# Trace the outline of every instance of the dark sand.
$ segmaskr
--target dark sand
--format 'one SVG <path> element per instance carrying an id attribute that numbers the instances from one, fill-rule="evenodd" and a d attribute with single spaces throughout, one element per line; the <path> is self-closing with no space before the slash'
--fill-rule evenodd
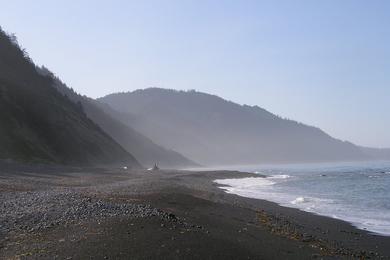
<path id="1" fill-rule="evenodd" d="M 0 176 L 0 259 L 34 259 L 38 258 L 51 259 L 251 259 L 352 259 L 390 259 L 390 238 L 371 234 L 357 229 L 345 222 L 304 212 L 294 209 L 282 207 L 270 202 L 245 198 L 224 193 L 212 180 L 216 179 L 251 176 L 251 174 L 221 171 L 215 172 L 163 171 L 154 172 L 113 169 L 69 169 L 53 168 L 45 171 L 27 168 L 13 169 L 3 168 Z M 28 200 L 32 196 L 38 199 Z"/>

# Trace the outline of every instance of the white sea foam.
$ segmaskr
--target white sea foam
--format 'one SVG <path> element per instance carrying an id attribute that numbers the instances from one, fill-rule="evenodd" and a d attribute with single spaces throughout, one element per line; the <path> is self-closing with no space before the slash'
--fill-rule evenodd
<path id="1" fill-rule="evenodd" d="M 228 193 L 234 194 L 245 197 L 260 199 L 266 199 L 266 196 L 271 194 L 272 186 L 276 183 L 273 181 L 267 179 L 269 178 L 259 177 L 247 177 L 249 178 L 231 179 L 218 179 L 213 182 L 224 186 L 219 187 L 224 190 Z"/>
<path id="2" fill-rule="evenodd" d="M 351 190 L 355 193 L 350 194 L 351 189 L 337 189 L 338 185 L 341 187 L 351 184 L 350 173 L 341 175 L 338 171 L 334 173 L 328 171 L 326 175 L 330 178 L 315 179 L 320 177 L 318 174 L 294 173 L 290 175 L 283 173 L 274 174 L 267 177 L 256 177 L 233 179 L 219 179 L 214 182 L 222 186 L 219 187 L 229 193 L 245 197 L 268 200 L 277 203 L 282 206 L 293 207 L 305 211 L 347 221 L 359 228 L 383 235 L 390 235 L 390 211 L 385 208 L 388 206 L 380 206 L 387 202 L 374 200 L 370 193 L 366 193 L 367 197 L 361 198 L 361 202 L 355 204 L 352 196 L 362 196 L 360 190 Z M 387 170 L 381 174 L 360 174 L 353 178 L 354 181 L 364 183 L 364 178 L 373 178 L 384 177 L 383 173 L 390 174 Z M 370 182 L 370 186 L 378 184 Z M 387 190 L 382 188 L 380 191 L 384 192 Z M 381 193 L 384 199 L 387 195 Z M 374 203 L 383 203 L 378 205 Z M 377 191 L 373 195 L 378 194 Z"/>
<path id="3" fill-rule="evenodd" d="M 273 175 L 266 178 L 270 179 L 286 179 L 292 177 L 289 175 L 284 174 L 281 174 L 277 175 Z"/>
<path id="4" fill-rule="evenodd" d="M 297 198 L 290 202 L 295 205 L 296 204 L 303 203 L 307 201 L 308 200 L 303 197 L 299 197 Z"/>
<path id="5" fill-rule="evenodd" d="M 261 177 L 250 177 L 246 178 L 226 179 L 218 179 L 214 181 L 216 183 L 229 186 L 240 189 L 241 188 L 254 188 L 258 186 L 266 186 L 273 185 L 276 183 L 271 181 L 267 178 Z"/>

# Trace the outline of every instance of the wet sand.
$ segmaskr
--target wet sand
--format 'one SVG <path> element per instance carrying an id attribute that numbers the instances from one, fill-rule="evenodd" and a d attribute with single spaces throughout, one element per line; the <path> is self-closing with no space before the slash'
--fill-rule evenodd
<path id="1" fill-rule="evenodd" d="M 345 222 L 300 211 L 296 209 L 282 207 L 272 202 L 245 198 L 225 193 L 212 181 L 216 179 L 253 176 L 252 174 L 226 171 L 201 172 L 179 171 L 159 171 L 155 172 L 97 168 L 68 168 L 54 167 L 44 170 L 25 167 L 17 168 L 3 168 L 0 177 L 0 259 L 38 259 L 220 259 L 352 259 L 390 259 L 390 238 L 372 234 L 357 229 Z"/>

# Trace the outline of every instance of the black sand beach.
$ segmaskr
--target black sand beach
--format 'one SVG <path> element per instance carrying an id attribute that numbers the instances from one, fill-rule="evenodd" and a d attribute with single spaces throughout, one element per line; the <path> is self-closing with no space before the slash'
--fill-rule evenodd
<path id="1" fill-rule="evenodd" d="M 224 178 L 246 177 L 252 174 L 222 171 L 206 172 L 174 171 L 138 171 L 117 169 L 67 168 L 53 167 L 48 169 L 2 167 L 0 178 L 0 259 L 7 259 L 209 259 L 331 259 L 335 258 L 378 259 L 390 259 L 390 238 L 372 234 L 357 229 L 345 222 L 304 212 L 294 209 L 282 207 L 270 202 L 245 198 L 224 193 L 212 180 Z"/>

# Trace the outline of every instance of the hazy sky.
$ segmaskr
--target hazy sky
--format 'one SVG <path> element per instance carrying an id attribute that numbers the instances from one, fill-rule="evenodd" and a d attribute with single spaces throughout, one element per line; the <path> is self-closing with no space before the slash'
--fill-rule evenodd
<path id="1" fill-rule="evenodd" d="M 0 0 L 0 24 L 6 31 L 15 33 L 23 46 L 37 64 L 44 64 L 78 92 L 93 97 L 98 97 L 112 92 L 133 90 L 152 86 L 179 89 L 192 89 L 215 94 L 238 103 L 261 106 L 276 114 L 320 127 L 333 136 L 362 145 L 382 147 L 390 147 L 390 1 L 326 0 L 295 1 L 203 0 L 149 1 L 95 1 L 78 0 L 34 1 Z"/>

